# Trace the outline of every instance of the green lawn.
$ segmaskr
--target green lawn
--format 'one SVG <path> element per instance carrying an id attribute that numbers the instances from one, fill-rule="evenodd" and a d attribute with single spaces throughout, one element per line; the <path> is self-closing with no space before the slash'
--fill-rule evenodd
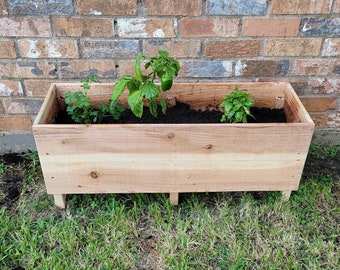
<path id="1" fill-rule="evenodd" d="M 0 269 L 247 269 L 340 269 L 340 181 L 339 170 L 313 168 L 312 160 L 308 163 L 299 190 L 293 193 L 289 202 L 281 202 L 279 192 L 219 193 L 181 194 L 179 206 L 170 206 L 167 194 L 147 194 L 125 195 L 120 194 L 96 195 L 73 195 L 68 197 L 68 209 L 60 212 L 54 208 L 52 196 L 46 194 L 36 153 L 32 152 L 25 155 L 31 162 L 20 165 L 16 169 L 24 172 L 24 182 L 19 200 L 10 208 L 0 208 Z M 339 163 L 340 147 L 312 145 L 309 158 L 319 158 Z M 0 176 L 9 170 L 8 164 L 0 163 Z"/>

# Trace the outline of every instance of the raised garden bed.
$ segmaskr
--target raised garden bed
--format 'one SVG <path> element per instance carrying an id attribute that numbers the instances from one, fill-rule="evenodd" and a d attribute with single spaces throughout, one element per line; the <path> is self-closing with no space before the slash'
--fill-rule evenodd
<path id="1" fill-rule="evenodd" d="M 313 122 L 289 83 L 270 82 L 250 83 L 205 83 L 175 83 L 171 91 L 162 93 L 162 97 L 170 101 L 174 99 L 188 104 L 195 109 L 204 109 L 217 106 L 222 100 L 222 96 L 229 92 L 235 87 L 245 89 L 255 97 L 255 107 L 283 108 L 288 123 L 259 123 L 237 124 L 206 123 L 200 124 L 96 124 L 92 125 L 74 124 L 55 124 L 56 115 L 65 108 L 64 98 L 67 91 L 80 91 L 80 84 L 52 84 L 33 126 L 33 130 L 48 193 L 54 195 L 56 207 L 65 208 L 65 194 L 102 193 L 169 193 L 171 202 L 177 205 L 179 192 L 261 191 L 281 191 L 285 200 L 289 198 L 291 191 L 298 188 L 314 128 Z M 94 84 L 88 94 L 97 105 L 105 101 L 111 96 L 113 84 Z M 120 102 L 126 102 L 123 95 Z"/>

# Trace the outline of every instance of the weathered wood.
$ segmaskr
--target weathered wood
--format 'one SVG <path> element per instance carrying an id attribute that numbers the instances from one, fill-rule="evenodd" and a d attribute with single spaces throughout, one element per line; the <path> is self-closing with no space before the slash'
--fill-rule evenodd
<path id="1" fill-rule="evenodd" d="M 60 84 L 52 85 L 40 112 L 33 126 L 34 133 L 48 193 L 53 194 L 92 193 L 115 193 L 160 192 L 169 193 L 174 200 L 179 192 L 251 191 L 284 191 L 297 190 L 314 129 L 313 122 L 289 83 L 179 83 L 174 85 L 174 89 L 164 93 L 164 98 L 185 101 L 195 108 L 217 107 L 222 101 L 221 97 L 236 86 L 246 90 L 255 96 L 255 105 L 276 108 L 283 106 L 288 118 L 288 123 L 259 124 L 146 124 L 74 125 L 53 125 L 44 114 L 53 115 L 52 111 L 63 108 L 63 97 L 67 91 L 80 91 L 80 84 Z M 110 98 L 113 84 L 100 84 L 90 89 L 89 95 L 97 104 Z M 53 98 L 60 103 L 52 102 Z"/>

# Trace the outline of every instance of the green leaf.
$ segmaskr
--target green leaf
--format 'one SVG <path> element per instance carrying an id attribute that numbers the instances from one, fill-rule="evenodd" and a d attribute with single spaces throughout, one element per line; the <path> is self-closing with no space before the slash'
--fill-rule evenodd
<path id="1" fill-rule="evenodd" d="M 116 101 L 121 95 L 126 87 L 127 83 L 131 81 L 132 79 L 132 77 L 124 77 L 119 80 L 119 82 L 118 80 L 114 86 L 114 90 L 112 94 L 111 99 L 112 101 Z"/>
<path id="2" fill-rule="evenodd" d="M 130 92 L 138 90 L 140 86 L 140 82 L 134 79 L 131 79 L 131 80 L 127 82 L 127 87 Z"/>
<path id="3" fill-rule="evenodd" d="M 234 117 L 235 111 L 233 109 L 229 111 L 228 110 L 227 116 L 229 120 L 232 119 L 233 115 Z"/>
<path id="4" fill-rule="evenodd" d="M 243 118 L 243 114 L 240 112 L 236 112 L 235 115 L 235 121 L 237 122 L 241 122 Z"/>
<path id="5" fill-rule="evenodd" d="M 98 75 L 91 75 L 89 81 L 92 82 L 99 83 L 100 82 L 98 78 Z"/>
<path id="6" fill-rule="evenodd" d="M 165 114 L 166 114 L 167 109 L 167 105 L 165 100 L 164 99 L 160 99 L 159 101 L 162 109 L 162 113 Z"/>
<path id="7" fill-rule="evenodd" d="M 162 56 L 164 58 L 168 58 L 169 57 L 169 53 L 167 51 L 163 50 L 159 50 L 158 52 L 160 56 Z"/>
<path id="8" fill-rule="evenodd" d="M 157 118 L 157 102 L 156 104 L 155 100 L 151 100 L 153 101 L 150 101 L 149 108 L 151 114 L 156 118 Z"/>
<path id="9" fill-rule="evenodd" d="M 129 94 L 128 99 L 128 103 L 134 115 L 140 118 L 142 118 L 141 117 L 143 113 L 143 94 L 141 90 L 137 90 Z"/>
<path id="10" fill-rule="evenodd" d="M 146 58 L 147 57 L 143 54 L 138 54 L 135 61 L 135 67 L 134 65 L 136 80 L 140 81 L 142 80 L 142 76 L 140 63 L 142 58 Z"/>
<path id="11" fill-rule="evenodd" d="M 226 116 L 224 113 L 221 118 L 221 122 L 224 122 L 224 124 L 227 120 Z"/>
<path id="12" fill-rule="evenodd" d="M 142 85 L 141 85 L 140 89 L 142 92 L 143 96 L 144 96 L 149 100 L 154 98 L 157 97 L 160 92 L 160 90 L 158 86 L 151 82 L 149 82 Z"/>
<path id="13" fill-rule="evenodd" d="M 242 107 L 244 106 L 240 103 L 238 103 L 234 105 L 234 109 L 235 111 L 239 111 L 241 107 Z"/>
<path id="14" fill-rule="evenodd" d="M 233 107 L 233 106 L 232 102 L 226 101 L 224 105 L 224 109 L 227 111 L 230 111 Z"/>
<path id="15" fill-rule="evenodd" d="M 244 105 L 248 107 L 250 107 L 254 105 L 254 101 L 253 100 L 249 100 L 249 99 L 245 101 Z"/>
<path id="16" fill-rule="evenodd" d="M 244 110 L 246 114 L 250 115 L 250 111 L 248 107 L 247 106 L 243 106 L 243 110 Z"/>

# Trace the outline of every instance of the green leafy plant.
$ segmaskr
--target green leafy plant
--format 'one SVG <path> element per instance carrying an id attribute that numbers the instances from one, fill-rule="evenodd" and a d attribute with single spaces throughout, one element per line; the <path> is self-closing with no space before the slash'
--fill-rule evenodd
<path id="1" fill-rule="evenodd" d="M 255 117 L 250 113 L 250 109 L 254 104 L 254 97 L 250 94 L 245 91 L 247 90 L 240 89 L 236 87 L 231 93 L 231 94 L 223 96 L 224 100 L 220 105 L 224 110 L 223 114 L 221 118 L 221 122 L 240 123 L 240 122 L 247 123 L 247 116 Z"/>
<path id="2" fill-rule="evenodd" d="M 134 115 L 140 118 L 143 114 L 144 100 L 146 100 L 149 106 L 150 113 L 155 117 L 157 117 L 157 109 L 158 103 L 161 105 L 162 111 L 165 115 L 167 107 L 165 100 L 158 97 L 161 91 L 167 91 L 171 89 L 173 82 L 173 77 L 177 76 L 180 69 L 180 65 L 177 60 L 169 56 L 169 52 L 160 50 L 156 57 L 149 58 L 143 54 L 140 54 L 136 57 L 134 69 L 135 73 L 135 77 L 129 76 L 122 76 L 115 85 L 111 100 L 116 102 L 126 88 L 129 90 L 128 99 L 128 103 Z M 144 67 L 146 71 L 151 70 L 145 75 L 143 74 L 141 68 L 141 61 L 143 58 L 146 62 Z M 155 82 L 158 76 L 161 88 Z"/>
<path id="3" fill-rule="evenodd" d="M 81 124 L 87 124 L 100 123 L 105 115 L 111 115 L 115 120 L 119 119 L 120 115 L 124 110 L 124 106 L 115 101 L 110 101 L 108 105 L 104 103 L 100 104 L 96 109 L 88 96 L 87 97 L 87 92 L 90 88 L 90 83 L 94 82 L 98 83 L 99 81 L 96 75 L 92 75 L 91 77 L 83 79 L 81 87 L 85 90 L 83 91 L 78 91 L 73 93 L 69 91 L 66 94 L 65 98 L 65 102 L 67 105 L 66 111 L 76 123 Z"/>

